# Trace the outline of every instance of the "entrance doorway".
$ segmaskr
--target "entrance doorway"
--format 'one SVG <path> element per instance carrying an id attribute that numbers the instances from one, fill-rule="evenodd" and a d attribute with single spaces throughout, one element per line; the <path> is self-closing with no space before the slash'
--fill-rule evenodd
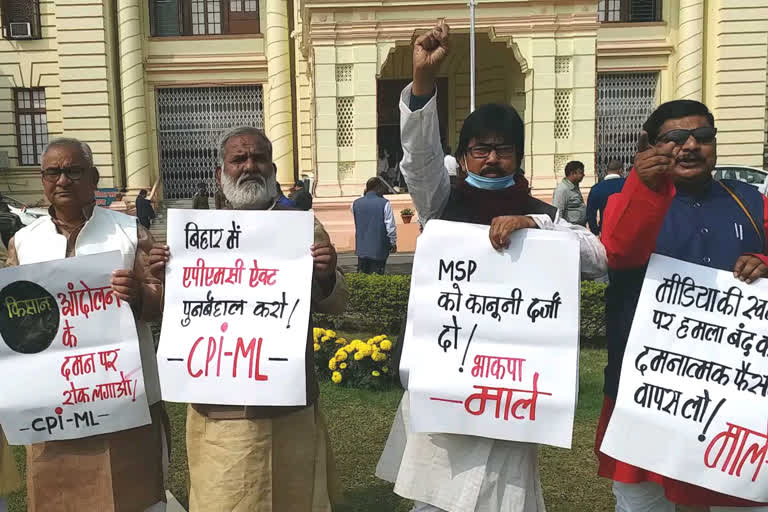
<path id="1" fill-rule="evenodd" d="M 405 183 L 399 171 L 399 163 L 403 156 L 400 135 L 400 113 L 399 104 L 402 91 L 412 80 L 406 79 L 377 79 L 377 139 L 378 155 L 377 174 L 383 179 L 394 189 L 398 189 L 403 192 L 407 191 Z M 440 133 L 444 147 L 447 140 L 448 116 L 448 78 L 437 78 L 437 104 Z"/>

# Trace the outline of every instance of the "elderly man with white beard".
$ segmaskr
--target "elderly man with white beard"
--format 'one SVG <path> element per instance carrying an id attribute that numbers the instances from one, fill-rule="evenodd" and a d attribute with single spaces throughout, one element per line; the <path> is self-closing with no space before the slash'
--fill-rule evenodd
<path id="1" fill-rule="evenodd" d="M 338 492 L 325 420 L 318 405 L 319 390 L 314 368 L 312 334 L 309 328 L 307 339 L 306 366 L 307 406 L 287 407 L 262 406 L 258 407 L 192 404 L 188 408 L 186 437 L 190 479 L 190 512 L 288 512 L 330 512 Z M 221 138 L 219 152 L 220 165 L 216 170 L 216 178 L 226 198 L 234 210 L 289 210 L 277 204 L 276 167 L 272 160 L 272 145 L 262 131 L 251 127 L 240 127 L 229 131 Z M 348 295 L 342 274 L 336 268 L 336 253 L 323 226 L 315 219 L 314 245 L 310 246 L 314 262 L 312 285 L 312 311 L 327 313 L 343 313 Z M 164 280 L 165 267 L 170 254 L 167 246 L 155 245 L 151 255 L 151 270 L 154 276 Z"/>

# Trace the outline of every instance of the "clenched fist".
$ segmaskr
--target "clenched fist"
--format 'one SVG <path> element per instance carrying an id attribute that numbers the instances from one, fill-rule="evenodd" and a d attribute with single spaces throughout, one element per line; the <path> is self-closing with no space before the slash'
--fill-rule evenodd
<path id="1" fill-rule="evenodd" d="M 416 39 L 413 46 L 413 84 L 412 93 L 417 96 L 426 96 L 431 94 L 434 88 L 435 80 L 441 64 L 448 52 L 448 44 L 449 26 L 441 19 L 434 28 Z"/>

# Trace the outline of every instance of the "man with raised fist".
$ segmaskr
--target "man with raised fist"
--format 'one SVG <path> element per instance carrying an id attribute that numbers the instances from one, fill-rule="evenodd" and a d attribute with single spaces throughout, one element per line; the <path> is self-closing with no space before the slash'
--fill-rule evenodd
<path id="1" fill-rule="evenodd" d="M 513 231 L 529 228 L 572 232 L 580 242 L 581 272 L 588 278 L 605 274 L 605 252 L 598 239 L 584 227 L 572 225 L 561 219 L 555 208 L 530 196 L 528 183 L 521 172 L 524 146 L 524 126 L 519 114 L 509 105 L 494 104 L 481 106 L 466 119 L 460 132 L 456 155 L 459 166 L 455 186 L 451 186 L 440 138 L 435 80 L 448 53 L 449 26 L 442 22 L 414 41 L 413 52 L 413 82 L 402 91 L 400 104 L 403 159 L 400 166 L 422 223 L 434 218 L 488 225 L 491 245 L 498 250 L 506 249 Z M 401 402 L 388 440 L 377 469 L 377 476 L 395 483 L 395 493 L 415 501 L 415 512 L 448 512 L 544 512 L 544 506 L 537 464 L 537 445 L 462 435 L 414 433 L 410 430 L 409 413 L 410 403 L 407 391 Z M 509 273 L 520 272 L 520 268 L 511 268 Z"/>
<path id="2" fill-rule="evenodd" d="M 702 507 L 713 512 L 736 510 L 766 511 L 766 507 L 662 476 L 614 459 L 599 451 L 616 400 L 623 357 L 644 278 L 646 266 L 653 252 L 700 265 L 733 272 L 736 278 L 749 283 L 768 274 L 766 243 L 768 200 L 751 185 L 731 180 L 714 181 L 712 175 L 717 157 L 715 121 L 705 104 L 689 100 L 676 100 L 661 105 L 644 124 L 633 168 L 622 190 L 608 199 L 603 226 L 602 240 L 605 245 L 611 277 L 606 296 L 608 363 L 605 371 L 604 402 L 597 433 L 596 448 L 600 462 L 599 475 L 613 479 L 613 491 L 617 500 L 616 510 L 624 512 L 675 512 L 675 505 Z"/>

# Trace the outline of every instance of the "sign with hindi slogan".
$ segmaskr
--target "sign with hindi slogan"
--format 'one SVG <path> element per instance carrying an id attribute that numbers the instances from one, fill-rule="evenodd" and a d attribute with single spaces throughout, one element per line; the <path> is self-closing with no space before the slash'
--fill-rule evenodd
<path id="1" fill-rule="evenodd" d="M 759 502 L 768 502 L 768 365 L 768 282 L 761 280 L 749 285 L 735 279 L 732 273 L 691 264 L 654 254 L 649 264 L 624 356 L 617 402 L 601 448 L 603 452 L 617 459 L 663 475 L 723 493 Z"/>
<path id="2" fill-rule="evenodd" d="M 573 234 L 529 229 L 512 233 L 509 249 L 496 252 L 490 244 L 488 226 L 431 220 L 419 240 L 414 262 L 409 311 L 412 334 L 406 340 L 406 366 L 411 371 L 408 380 L 413 431 L 466 434 L 499 439 L 543 443 L 570 448 L 578 377 L 579 298 L 579 244 Z"/>
<path id="3" fill-rule="evenodd" d="M 117 251 L 0 269 L 0 422 L 10 444 L 31 444 L 40 442 L 80 438 L 138 427 L 150 423 L 135 323 L 130 305 L 114 296 L 110 283 L 112 271 L 122 267 L 122 255 Z"/>
<path id="4" fill-rule="evenodd" d="M 310 249 L 314 239 L 314 222 L 312 213 L 295 211 L 168 210 L 168 243 L 171 255 L 166 271 L 165 305 L 158 359 L 163 399 L 170 401 L 230 405 L 306 405 L 306 381 L 305 366 L 313 265 Z"/>

